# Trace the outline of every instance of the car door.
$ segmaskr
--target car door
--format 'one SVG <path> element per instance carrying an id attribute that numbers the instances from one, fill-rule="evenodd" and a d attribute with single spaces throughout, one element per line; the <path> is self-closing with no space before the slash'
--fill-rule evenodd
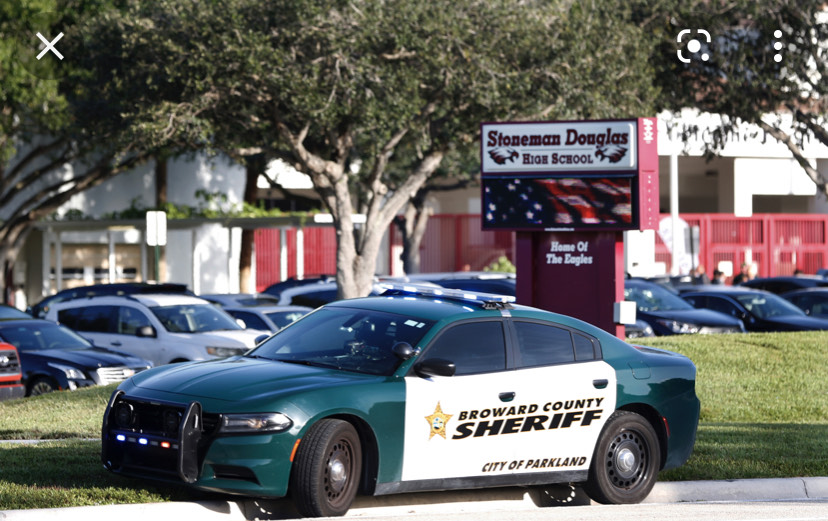
<path id="1" fill-rule="evenodd" d="M 557 475 L 539 481 L 544 482 L 577 481 L 585 479 L 600 432 L 615 409 L 617 385 L 615 369 L 601 359 L 601 349 L 597 340 L 577 330 L 545 322 L 528 319 L 515 319 L 511 321 L 515 340 L 515 366 L 514 377 L 510 378 L 512 401 L 517 407 L 515 414 L 510 417 L 511 429 L 504 427 L 503 432 L 514 432 L 512 443 L 514 472 L 536 474 L 553 473 Z"/>
<path id="2" fill-rule="evenodd" d="M 116 329 L 117 315 L 117 310 L 114 306 L 100 305 L 87 305 L 85 306 L 69 307 L 58 310 L 56 315 L 57 321 L 75 331 L 95 345 L 101 347 L 112 348 L 111 343 L 118 337 L 114 333 Z"/>
<path id="3" fill-rule="evenodd" d="M 158 324 L 153 322 L 142 308 L 126 305 L 112 306 L 115 310 L 116 329 L 108 346 L 114 350 L 122 351 L 152 361 L 156 366 L 169 362 L 170 355 L 164 342 L 160 341 L 157 337 L 141 335 L 142 328 L 151 327 L 158 333 Z"/>
<path id="4" fill-rule="evenodd" d="M 755 331 L 760 327 L 760 323 L 754 315 L 740 305 L 723 296 L 712 295 L 708 295 L 705 299 L 703 307 L 715 311 L 734 317 L 741 320 L 747 330 Z"/>
<path id="5" fill-rule="evenodd" d="M 435 337 L 420 357 L 420 361 L 448 360 L 456 364 L 455 376 L 422 376 L 413 373 L 406 376 L 405 436 L 402 481 L 433 480 L 444 480 L 484 476 L 490 474 L 508 474 L 512 450 L 510 437 L 498 435 L 505 423 L 508 398 L 503 393 L 514 389 L 510 378 L 514 371 L 507 371 L 506 330 L 502 319 L 489 319 L 468 321 L 451 325 Z"/>

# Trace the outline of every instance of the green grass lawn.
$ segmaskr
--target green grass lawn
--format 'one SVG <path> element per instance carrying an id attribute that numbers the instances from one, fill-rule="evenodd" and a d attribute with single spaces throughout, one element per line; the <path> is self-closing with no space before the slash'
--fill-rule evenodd
<path id="1" fill-rule="evenodd" d="M 828 332 L 801 332 L 795 333 L 740 334 L 707 336 L 694 335 L 652 338 L 640 343 L 672 350 L 689 356 L 697 366 L 697 393 L 701 402 L 701 418 L 694 453 L 685 466 L 661 474 L 660 479 L 676 480 L 811 476 L 828 476 Z"/>
<path id="2" fill-rule="evenodd" d="M 683 467 L 662 473 L 660 480 L 724 479 L 808 476 L 828 476 L 828 348 L 828 333 L 746 334 L 703 336 L 694 335 L 644 339 L 644 344 L 673 350 L 689 356 L 697 365 L 697 392 L 701 401 L 701 419 L 694 454 Z M 193 499 L 203 499 L 209 496 L 169 485 L 119 477 L 104 470 L 100 461 L 100 429 L 103 411 L 114 386 L 53 394 L 0 403 L 0 439 L 54 439 L 59 440 L 36 445 L 0 444 L 0 510 Z"/>

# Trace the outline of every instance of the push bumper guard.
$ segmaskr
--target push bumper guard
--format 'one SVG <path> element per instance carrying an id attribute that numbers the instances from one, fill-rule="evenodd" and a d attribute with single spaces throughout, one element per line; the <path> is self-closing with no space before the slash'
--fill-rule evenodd
<path id="1" fill-rule="evenodd" d="M 101 456 L 104 467 L 115 472 L 123 472 L 127 474 L 152 475 L 169 478 L 175 477 L 187 483 L 193 483 L 198 479 L 200 470 L 199 449 L 203 434 L 202 406 L 198 401 L 194 401 L 185 406 L 168 404 L 163 405 L 134 402 L 125 400 L 123 391 L 118 390 L 112 395 L 105 411 L 102 428 L 102 451 Z M 166 414 L 181 415 L 176 433 L 157 429 L 142 424 L 143 416 L 162 416 Z M 133 412 L 133 405 L 140 404 L 142 411 Z M 146 413 L 153 407 L 159 408 L 154 414 Z M 117 407 L 124 407 L 126 411 L 117 411 Z M 113 414 L 119 414 L 118 418 L 113 418 Z"/>

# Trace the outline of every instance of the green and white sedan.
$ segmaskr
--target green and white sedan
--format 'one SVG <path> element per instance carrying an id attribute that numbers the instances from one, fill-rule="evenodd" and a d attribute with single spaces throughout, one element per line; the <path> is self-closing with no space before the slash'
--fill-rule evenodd
<path id="1" fill-rule="evenodd" d="M 510 303 L 509 298 L 447 290 L 394 287 L 382 296 L 340 301 L 321 307 L 284 329 L 247 354 L 226 359 L 163 366 L 140 373 L 119 386 L 111 398 L 103 419 L 102 461 L 115 473 L 188 483 L 200 489 L 258 497 L 291 496 L 304 516 L 334 516 L 346 513 L 357 493 L 376 495 L 418 491 L 561 483 L 581 483 L 592 499 L 604 503 L 637 503 L 648 495 L 660 470 L 683 465 L 693 450 L 700 405 L 695 392 L 695 366 L 687 357 L 667 351 L 631 345 L 578 319 Z"/>

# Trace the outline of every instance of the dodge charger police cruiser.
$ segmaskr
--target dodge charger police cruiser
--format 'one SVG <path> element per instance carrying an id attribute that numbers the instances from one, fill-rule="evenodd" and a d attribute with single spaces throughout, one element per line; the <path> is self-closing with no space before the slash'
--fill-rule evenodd
<path id="1" fill-rule="evenodd" d="M 695 391 L 695 366 L 687 357 L 667 351 L 632 345 L 577 319 L 515 304 L 512 297 L 473 295 L 457 290 L 395 286 L 381 296 L 339 301 L 323 306 L 290 325 L 247 354 L 226 359 L 165 366 L 139 373 L 114 391 L 103 418 L 102 461 L 109 470 L 120 474 L 181 482 L 200 489 L 258 497 L 281 497 L 289 494 L 304 517 L 345 515 L 357 493 L 376 495 L 429 490 L 579 482 L 594 500 L 604 503 L 635 503 L 648 495 L 660 470 L 683 465 L 693 450 L 700 406 Z"/>

